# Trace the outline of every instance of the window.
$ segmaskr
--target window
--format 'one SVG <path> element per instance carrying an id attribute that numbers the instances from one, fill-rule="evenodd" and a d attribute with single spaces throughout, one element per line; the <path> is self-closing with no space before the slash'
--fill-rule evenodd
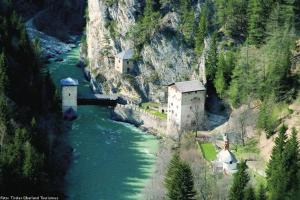
<path id="1" fill-rule="evenodd" d="M 69 95 L 70 96 L 71 96 L 70 92 Z"/>
<path id="2" fill-rule="evenodd" d="M 127 61 L 127 64 L 129 64 L 129 61 Z"/>

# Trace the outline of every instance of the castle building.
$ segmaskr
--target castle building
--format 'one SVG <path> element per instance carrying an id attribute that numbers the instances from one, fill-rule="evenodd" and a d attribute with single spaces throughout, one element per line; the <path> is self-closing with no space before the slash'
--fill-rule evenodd
<path id="1" fill-rule="evenodd" d="M 61 79 L 60 84 L 62 88 L 62 110 L 64 117 L 64 118 L 71 119 L 76 117 L 77 109 L 77 92 L 78 80 L 74 79 L 70 78 Z"/>
<path id="2" fill-rule="evenodd" d="M 128 50 L 123 51 L 115 56 L 115 70 L 121 73 L 121 74 L 128 73 L 132 72 L 134 67 L 134 62 L 132 58 L 133 58 L 134 52 L 132 49 L 128 49 Z"/>
<path id="3" fill-rule="evenodd" d="M 196 80 L 191 81 L 177 82 L 172 84 L 168 86 L 168 103 L 167 126 L 167 131 L 168 135 L 176 137 L 179 132 L 193 130 L 200 130 L 203 126 L 205 118 L 205 110 L 204 106 L 205 102 L 206 90 L 204 86 L 200 81 Z"/>
<path id="4" fill-rule="evenodd" d="M 237 165 L 238 161 L 233 153 L 230 151 L 229 146 L 229 140 L 227 134 L 225 133 L 223 137 L 224 143 L 224 147 L 217 155 L 217 159 L 213 162 L 214 166 L 214 171 L 223 171 L 224 175 L 225 173 L 226 175 L 235 173 L 237 170 Z"/>

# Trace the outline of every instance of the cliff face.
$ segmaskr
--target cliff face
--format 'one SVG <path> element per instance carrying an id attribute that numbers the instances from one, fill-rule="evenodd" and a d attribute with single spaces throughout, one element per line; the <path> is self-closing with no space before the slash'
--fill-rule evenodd
<path id="1" fill-rule="evenodd" d="M 165 9 L 164 14 L 158 22 L 158 28 L 151 35 L 149 42 L 145 43 L 140 53 L 140 57 L 136 62 L 136 73 L 131 75 L 122 75 L 114 70 L 114 55 L 124 50 L 131 48 L 135 49 L 134 42 L 127 37 L 128 33 L 137 22 L 138 18 L 143 12 L 145 2 L 141 0 L 133 0 L 111 1 L 113 3 L 106 3 L 109 1 L 94 0 L 88 0 L 88 15 L 86 31 L 87 41 L 87 56 L 89 63 L 89 69 L 93 77 L 100 85 L 104 93 L 108 92 L 117 92 L 138 101 L 145 100 L 165 101 L 165 95 L 166 87 L 161 87 L 172 82 L 202 77 L 203 73 L 199 66 L 203 66 L 200 61 L 204 59 L 195 58 L 192 48 L 188 48 L 186 44 L 178 37 L 178 33 L 180 17 L 179 14 L 171 9 Z M 197 4 L 198 10 L 195 15 L 199 14 L 201 5 L 200 0 Z M 101 53 L 103 50 L 110 52 L 105 56 Z M 172 30 L 173 35 L 167 30 Z"/>

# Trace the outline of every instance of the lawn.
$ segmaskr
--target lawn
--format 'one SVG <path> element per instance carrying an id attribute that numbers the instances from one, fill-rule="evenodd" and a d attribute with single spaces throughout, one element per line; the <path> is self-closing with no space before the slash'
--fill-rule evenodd
<path id="1" fill-rule="evenodd" d="M 236 145 L 232 148 L 236 150 L 235 154 L 239 157 L 242 157 L 242 155 L 247 154 L 259 154 L 258 141 L 256 138 L 252 138 L 245 142 L 245 146 L 240 145 L 242 144 Z"/>
<path id="2" fill-rule="evenodd" d="M 198 144 L 205 159 L 209 161 L 212 161 L 216 159 L 216 154 L 217 156 L 216 150 L 213 144 L 209 142 L 205 143 L 201 143 L 199 142 Z"/>
<path id="3" fill-rule="evenodd" d="M 141 108 L 145 110 L 147 112 L 163 120 L 166 120 L 167 119 L 167 115 L 166 113 L 162 113 L 158 111 L 158 109 L 160 105 L 159 103 L 153 102 L 145 102 L 147 103 L 142 103 L 140 107 Z M 150 109 L 152 108 L 157 108 L 155 109 Z"/>

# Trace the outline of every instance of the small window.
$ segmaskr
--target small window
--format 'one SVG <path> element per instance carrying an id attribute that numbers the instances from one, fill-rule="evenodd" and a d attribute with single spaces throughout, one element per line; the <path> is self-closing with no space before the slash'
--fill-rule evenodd
<path id="1" fill-rule="evenodd" d="M 70 96 L 71 96 L 70 92 L 69 95 Z"/>
<path id="2" fill-rule="evenodd" d="M 127 61 L 127 64 L 129 64 L 129 61 Z"/>

